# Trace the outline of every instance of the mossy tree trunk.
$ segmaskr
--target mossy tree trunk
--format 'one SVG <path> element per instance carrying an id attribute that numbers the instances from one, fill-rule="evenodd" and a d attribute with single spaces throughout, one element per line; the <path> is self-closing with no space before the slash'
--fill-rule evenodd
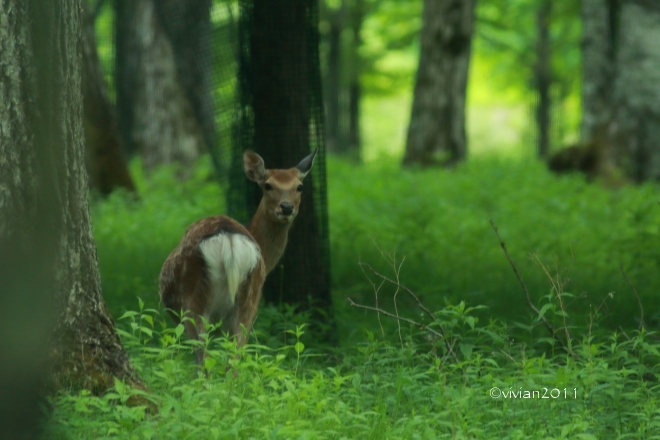
<path id="1" fill-rule="evenodd" d="M 3 0 L 0 9 L 0 124 L 0 260 L 1 308 L 8 318 L 2 320 L 3 330 L 13 330 L 10 337 L 3 336 L 3 351 L 10 349 L 11 355 L 2 354 L 0 381 L 12 387 L 13 405 L 1 407 L 15 412 L 14 427 L 3 424 L 2 431 L 29 428 L 21 425 L 33 407 L 30 398 L 39 395 L 44 376 L 50 377 L 49 385 L 56 387 L 76 386 L 101 391 L 113 384 L 113 376 L 138 386 L 143 386 L 132 367 L 120 341 L 101 293 L 98 265 L 88 206 L 88 183 L 85 165 L 81 86 L 81 37 L 82 21 L 80 0 Z"/>
<path id="2" fill-rule="evenodd" d="M 425 0 L 422 21 L 420 60 L 416 78 L 410 123 L 407 136 L 406 147 L 403 164 L 424 166 L 443 165 L 452 165 L 466 157 L 467 153 L 465 125 L 465 107 L 467 83 L 473 30 L 475 0 Z"/>

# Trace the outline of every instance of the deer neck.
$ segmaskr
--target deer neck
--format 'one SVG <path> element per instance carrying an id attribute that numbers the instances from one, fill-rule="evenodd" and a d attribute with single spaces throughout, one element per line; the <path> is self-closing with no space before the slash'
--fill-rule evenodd
<path id="1" fill-rule="evenodd" d="M 251 234 L 259 246 L 266 268 L 266 273 L 270 273 L 280 259 L 283 253 L 287 243 L 288 233 L 291 223 L 284 224 L 275 222 L 269 220 L 265 212 L 265 208 L 262 201 L 257 211 L 248 226 L 248 230 Z"/>

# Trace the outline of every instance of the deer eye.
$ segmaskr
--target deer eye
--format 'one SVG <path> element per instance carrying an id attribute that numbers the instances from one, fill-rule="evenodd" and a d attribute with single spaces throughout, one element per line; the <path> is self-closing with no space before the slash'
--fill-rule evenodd
<path id="1" fill-rule="evenodd" d="M 264 189 L 267 191 L 271 191 L 273 188 L 271 184 L 267 183 L 264 184 Z"/>
<path id="2" fill-rule="evenodd" d="M 303 188 L 303 185 L 298 185 L 296 189 L 297 189 L 297 192 L 302 192 Z"/>

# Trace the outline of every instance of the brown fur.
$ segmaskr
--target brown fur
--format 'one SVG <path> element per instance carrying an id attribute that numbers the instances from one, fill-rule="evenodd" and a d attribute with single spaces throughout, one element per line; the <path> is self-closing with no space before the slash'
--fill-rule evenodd
<path id="1" fill-rule="evenodd" d="M 237 340 L 239 346 L 247 342 L 241 326 L 249 333 L 255 320 L 265 277 L 276 265 L 284 251 L 290 226 L 298 212 L 301 197 L 298 189 L 313 163 L 315 152 L 303 160 L 297 167 L 286 170 L 266 170 L 262 158 L 249 151 L 244 154 L 244 170 L 248 178 L 258 183 L 263 191 L 263 196 L 256 213 L 247 228 L 227 216 L 208 217 L 193 223 L 186 231 L 181 241 L 164 263 L 160 277 L 160 295 L 162 303 L 170 310 L 174 320 L 183 311 L 189 312 L 191 320 L 184 320 L 187 335 L 196 340 L 204 330 L 201 317 L 209 314 L 211 303 L 211 287 L 205 260 L 199 246 L 202 241 L 217 234 L 241 234 L 258 244 L 261 256 L 256 267 L 239 287 L 233 307 L 223 316 L 218 317 L 222 322 L 221 330 L 228 333 Z M 204 355 L 203 351 L 197 349 L 196 360 L 201 363 Z M 293 209 L 290 214 L 284 213 L 286 204 Z"/>

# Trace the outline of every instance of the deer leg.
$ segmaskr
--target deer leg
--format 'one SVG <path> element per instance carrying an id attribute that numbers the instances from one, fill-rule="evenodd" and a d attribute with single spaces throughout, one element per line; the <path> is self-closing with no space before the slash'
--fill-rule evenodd
<path id="1" fill-rule="evenodd" d="M 184 318 L 183 323 L 187 334 L 191 340 L 196 340 L 203 344 L 204 340 L 199 336 L 206 331 L 204 324 L 200 316 L 191 312 L 191 313 Z M 204 360 L 208 356 L 204 347 L 196 346 L 194 350 L 195 359 L 198 365 L 203 365 Z"/>

